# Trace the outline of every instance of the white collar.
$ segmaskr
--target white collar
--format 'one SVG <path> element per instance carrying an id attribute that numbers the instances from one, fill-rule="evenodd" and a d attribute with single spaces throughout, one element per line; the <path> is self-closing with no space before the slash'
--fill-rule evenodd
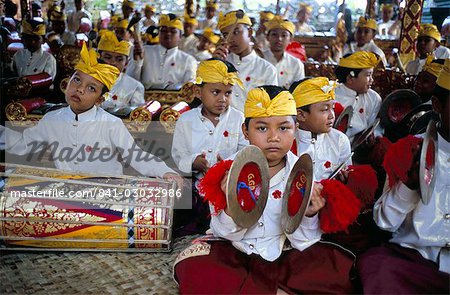
<path id="1" fill-rule="evenodd" d="M 161 55 L 170 54 L 175 53 L 178 49 L 178 47 L 177 46 L 170 49 L 168 49 L 164 47 L 160 44 L 158 44 L 158 49 Z"/>
<path id="2" fill-rule="evenodd" d="M 254 50 L 252 50 L 248 55 L 241 58 L 237 55 L 233 53 L 230 54 L 230 56 L 233 62 L 233 64 L 236 64 L 237 62 L 244 63 L 249 62 L 257 58 L 258 56 Z"/>
<path id="3" fill-rule="evenodd" d="M 302 142 L 314 144 L 317 142 L 322 142 L 325 136 L 325 133 L 316 134 L 316 135 L 314 138 L 312 132 L 308 130 L 305 130 L 297 128 L 297 129 L 299 136 L 300 141 Z"/>
<path id="4" fill-rule="evenodd" d="M 78 114 L 78 120 L 76 120 L 77 116 L 71 109 L 69 105 L 67 108 L 68 112 L 71 119 L 71 120 L 81 122 L 94 121 L 96 117 L 97 111 L 97 106 L 94 105 L 93 107 L 86 111 L 80 114 Z"/>
<path id="5" fill-rule="evenodd" d="M 203 103 L 196 108 L 198 116 L 202 122 L 209 119 L 205 117 L 202 113 Z M 230 105 L 227 110 L 223 113 L 219 115 L 219 122 L 223 120 L 225 118 L 230 114 L 230 111 L 232 106 Z"/>
<path id="6" fill-rule="evenodd" d="M 352 97 L 355 97 L 359 96 L 357 92 L 355 90 L 351 89 L 344 84 L 341 84 L 342 89 L 343 89 L 345 94 Z"/>

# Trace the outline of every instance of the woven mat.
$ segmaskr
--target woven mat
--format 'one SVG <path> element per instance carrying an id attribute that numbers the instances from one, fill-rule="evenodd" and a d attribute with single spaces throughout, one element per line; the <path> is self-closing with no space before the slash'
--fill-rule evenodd
<path id="1" fill-rule="evenodd" d="M 14 293 L 25 294 L 125 294 L 178 294 L 178 288 L 172 277 L 172 271 L 173 263 L 178 253 L 184 249 L 195 236 L 190 236 L 175 241 L 173 251 L 169 253 L 101 253 L 79 252 L 12 252 L 4 251 L 0 252 L 0 294 L 10 294 Z"/>

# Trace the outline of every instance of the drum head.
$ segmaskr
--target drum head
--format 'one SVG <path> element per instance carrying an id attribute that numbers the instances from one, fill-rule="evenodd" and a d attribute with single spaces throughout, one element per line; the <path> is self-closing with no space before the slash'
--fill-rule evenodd
<path id="1" fill-rule="evenodd" d="M 351 150 L 354 151 L 372 135 L 380 123 L 380 119 L 376 119 L 376 120 L 373 125 L 369 128 L 357 134 L 354 139 L 351 145 Z"/>
<path id="2" fill-rule="evenodd" d="M 419 181 L 421 193 L 421 199 L 424 204 L 429 204 L 433 191 L 436 179 L 435 161 L 437 160 L 438 154 L 437 138 L 436 123 L 435 121 L 430 121 L 427 127 L 427 130 L 424 138 L 422 147 L 421 152 L 420 162 L 419 177 Z"/>
<path id="3" fill-rule="evenodd" d="M 227 206 L 229 214 L 235 223 L 241 227 L 248 228 L 254 225 L 260 218 L 264 210 L 267 200 L 269 189 L 269 169 L 267 161 L 262 151 L 256 146 L 250 145 L 241 150 L 236 156 L 229 172 L 227 182 Z"/>
<path id="4" fill-rule="evenodd" d="M 296 162 L 290 174 L 283 194 L 282 215 L 282 228 L 286 234 L 292 234 L 299 226 L 303 218 L 310 201 L 313 178 L 313 166 L 311 157 L 307 154 L 303 154 Z"/>
<path id="5" fill-rule="evenodd" d="M 351 119 L 353 114 L 353 107 L 351 106 L 347 106 L 342 112 L 336 120 L 333 126 L 333 128 L 334 128 L 344 133 L 346 133 L 347 130 L 350 124 Z"/>

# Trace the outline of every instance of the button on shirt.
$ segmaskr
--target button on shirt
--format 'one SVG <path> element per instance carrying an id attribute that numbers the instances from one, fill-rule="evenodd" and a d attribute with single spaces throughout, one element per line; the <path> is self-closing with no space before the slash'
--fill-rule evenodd
<path id="1" fill-rule="evenodd" d="M 148 89 L 156 86 L 176 84 L 182 84 L 195 80 L 197 65 L 195 58 L 186 53 L 181 51 L 176 47 L 168 49 L 160 45 L 148 46 L 150 45 L 144 45 L 144 59 L 138 60 L 132 60 L 126 71 L 129 75 L 142 83 L 146 89 Z"/>
<path id="2" fill-rule="evenodd" d="M 311 156 L 313 163 L 314 179 L 318 181 L 328 178 L 336 168 L 346 160 L 347 165 L 351 165 L 352 161 L 350 157 L 351 153 L 350 141 L 346 135 L 340 131 L 333 128 L 327 133 L 318 134 L 316 139 L 314 140 L 310 131 L 297 129 L 295 135 L 297 143 L 297 155 L 301 156 L 303 154 L 307 153 Z"/>
<path id="3" fill-rule="evenodd" d="M 446 141 L 438 134 L 438 157 L 435 162 L 435 174 L 436 180 L 434 189 L 430 201 L 428 205 L 423 204 L 420 200 L 420 190 L 411 190 L 401 182 L 397 183 L 391 189 L 387 188 L 375 205 L 374 210 L 374 219 L 380 228 L 393 232 L 393 237 L 390 241 L 404 247 L 416 249 L 425 258 L 433 261 L 439 264 L 439 270 L 450 274 L 450 253 L 449 249 L 450 237 L 450 219 L 446 218 L 450 211 L 450 164 L 447 160 L 450 153 L 450 143 Z"/>
<path id="4" fill-rule="evenodd" d="M 232 106 L 243 112 L 245 100 L 246 100 L 248 91 L 258 86 L 269 85 L 278 85 L 278 80 L 276 74 L 276 68 L 267 61 L 257 55 L 254 50 L 249 54 L 241 59 L 238 55 L 231 53 L 227 56 L 227 61 L 231 62 L 235 66 L 239 73 L 239 77 L 242 81 L 245 89 L 241 89 L 238 85 L 233 85 L 233 93 Z"/>
<path id="5" fill-rule="evenodd" d="M 245 139 L 241 130 L 241 126 L 244 121 L 244 114 L 231 107 L 225 112 L 219 116 L 219 121 L 216 126 L 208 119 L 201 114 L 202 104 L 200 106 L 184 113 L 180 117 L 177 122 L 173 138 L 172 149 L 172 157 L 178 168 L 185 173 L 190 173 L 192 170 L 192 165 L 197 156 L 206 153 L 206 158 L 210 166 L 214 165 L 217 161 L 217 154 L 225 159 L 232 155 L 247 145 L 248 141 Z M 202 174 L 196 173 L 195 176 L 201 179 Z"/>
<path id="6" fill-rule="evenodd" d="M 351 142 L 355 135 L 373 125 L 378 115 L 381 105 L 381 98 L 378 93 L 371 89 L 366 93 L 358 95 L 355 91 L 342 84 L 340 84 L 335 90 L 336 101 L 340 103 L 345 108 L 349 105 L 353 107 L 353 115 L 350 124 L 351 128 L 348 128 L 346 134 L 350 139 Z"/>
<path id="7" fill-rule="evenodd" d="M 13 69 L 15 69 L 20 77 L 28 75 L 32 75 L 37 74 L 44 72 L 48 73 L 52 78 L 54 80 L 56 76 L 56 61 L 54 57 L 49 53 L 40 48 L 36 51 L 32 53 L 27 49 L 22 49 L 15 53 L 13 57 Z"/>
<path id="8" fill-rule="evenodd" d="M 9 152 L 19 155 L 27 155 L 33 148 L 36 153 L 39 149 L 38 143 L 46 143 L 51 144 L 50 149 L 55 160 L 55 164 L 58 169 L 69 171 L 108 175 L 123 175 L 123 167 L 118 158 L 119 153 L 124 162 L 128 164 L 144 176 L 161 177 L 166 173 L 173 172 L 162 160 L 150 154 L 145 153 L 136 146 L 133 138 L 121 120 L 100 108 L 95 107 L 77 116 L 68 107 L 47 113 L 36 126 L 27 129 L 22 133 L 6 129 L 5 147 Z"/>
<path id="9" fill-rule="evenodd" d="M 235 248 L 247 254 L 256 254 L 268 261 L 275 261 L 281 254 L 286 238 L 290 240 L 292 247 L 301 251 L 309 247 L 321 239 L 321 232 L 319 226 L 319 221 L 317 213 L 314 217 L 304 217 L 298 229 L 291 234 L 285 234 L 281 228 L 282 198 L 275 197 L 273 193 L 277 190 L 283 192 L 290 172 L 298 158 L 289 151 L 287 155 L 286 167 L 280 171 L 270 179 L 270 185 L 269 194 L 266 206 L 262 215 L 256 224 L 247 229 L 242 228 L 235 224 L 232 218 L 222 211 L 217 215 L 212 214 L 211 219 L 211 228 L 215 236 L 224 238 L 230 240 Z"/>
<path id="10" fill-rule="evenodd" d="M 124 73 L 121 73 L 115 83 L 112 87 L 109 93 L 109 100 L 105 101 L 102 105 L 103 109 L 108 109 L 119 106 L 139 106 L 145 103 L 144 95 L 145 91 L 144 86 L 138 81 L 128 75 Z"/>
<path id="11" fill-rule="evenodd" d="M 269 62 L 276 67 L 277 70 L 278 86 L 284 87 L 288 90 L 293 82 L 301 80 L 305 77 L 304 66 L 302 62 L 297 58 L 285 52 L 281 60 L 278 62 L 270 49 L 263 51 L 264 57 Z"/>

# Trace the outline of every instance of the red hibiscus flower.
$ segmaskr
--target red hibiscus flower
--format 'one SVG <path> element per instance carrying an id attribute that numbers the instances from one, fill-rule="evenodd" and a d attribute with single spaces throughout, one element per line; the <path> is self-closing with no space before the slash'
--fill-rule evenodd
<path id="1" fill-rule="evenodd" d="M 113 95 L 112 98 L 113 100 L 117 100 L 118 99 L 117 95 Z"/>
<path id="2" fill-rule="evenodd" d="M 228 137 L 229 134 L 228 131 L 224 131 L 223 134 L 224 137 Z"/>
<path id="3" fill-rule="evenodd" d="M 245 80 L 247 81 L 247 82 L 251 80 L 250 76 L 247 76 Z"/>
<path id="4" fill-rule="evenodd" d="M 362 109 L 361 107 L 359 110 L 359 113 L 363 113 L 364 111 L 363 107 Z"/>
<path id="5" fill-rule="evenodd" d="M 280 75 L 284 75 L 284 72 L 282 71 L 281 70 Z"/>
<path id="6" fill-rule="evenodd" d="M 325 169 L 326 168 L 330 168 L 331 166 L 331 162 L 330 161 L 326 161 L 324 164 Z"/>
<path id="7" fill-rule="evenodd" d="M 282 194 L 280 190 L 275 190 L 272 194 L 275 199 L 277 199 L 281 198 Z"/>

